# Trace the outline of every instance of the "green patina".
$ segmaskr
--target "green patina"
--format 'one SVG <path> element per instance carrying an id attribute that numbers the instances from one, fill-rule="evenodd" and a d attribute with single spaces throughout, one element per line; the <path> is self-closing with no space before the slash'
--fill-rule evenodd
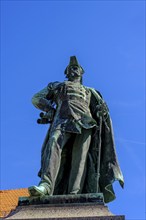
<path id="1" fill-rule="evenodd" d="M 51 123 L 42 147 L 41 160 L 41 168 L 38 174 L 41 179 L 38 187 L 34 186 L 29 188 L 30 195 L 33 196 L 41 194 L 48 195 L 80 194 L 95 193 L 103 193 L 105 202 L 109 202 L 116 198 L 112 185 L 115 180 L 119 181 L 123 188 L 124 183 L 123 178 L 118 162 L 115 149 L 114 139 L 111 120 L 108 108 L 103 98 L 99 92 L 94 89 L 82 85 L 82 75 L 84 71 L 77 61 L 76 57 L 71 57 L 70 63 L 65 71 L 68 80 L 61 82 L 57 82 L 49 83 L 48 86 L 33 96 L 32 101 L 35 107 L 36 107 L 44 112 L 41 116 L 39 123 Z M 42 187 L 46 188 L 43 192 Z"/>

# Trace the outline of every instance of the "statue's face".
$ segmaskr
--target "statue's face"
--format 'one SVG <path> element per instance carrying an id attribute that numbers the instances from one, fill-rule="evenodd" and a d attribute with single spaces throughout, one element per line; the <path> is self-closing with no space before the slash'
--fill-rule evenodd
<path id="1" fill-rule="evenodd" d="M 69 79 L 73 79 L 79 77 L 83 76 L 82 75 L 82 72 L 80 67 L 76 66 L 69 66 L 67 70 L 67 78 Z"/>

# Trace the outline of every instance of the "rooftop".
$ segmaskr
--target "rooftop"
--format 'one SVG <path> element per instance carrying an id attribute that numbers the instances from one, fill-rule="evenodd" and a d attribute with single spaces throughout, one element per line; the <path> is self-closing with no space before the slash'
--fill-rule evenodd
<path id="1" fill-rule="evenodd" d="M 21 197 L 29 196 L 28 189 L 26 188 L 22 188 L 24 189 L 20 189 L 4 190 L 0 190 L 0 217 L 4 217 L 8 215 L 11 211 L 12 210 L 14 210 L 18 204 L 18 198 Z"/>

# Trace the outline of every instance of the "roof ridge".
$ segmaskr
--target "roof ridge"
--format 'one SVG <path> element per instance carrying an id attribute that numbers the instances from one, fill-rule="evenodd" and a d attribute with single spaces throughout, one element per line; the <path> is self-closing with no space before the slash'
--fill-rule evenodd
<path id="1" fill-rule="evenodd" d="M 5 191 L 10 191 L 19 190 L 28 189 L 26 188 L 19 188 L 17 189 L 4 189 L 0 190 L 0 192 Z"/>

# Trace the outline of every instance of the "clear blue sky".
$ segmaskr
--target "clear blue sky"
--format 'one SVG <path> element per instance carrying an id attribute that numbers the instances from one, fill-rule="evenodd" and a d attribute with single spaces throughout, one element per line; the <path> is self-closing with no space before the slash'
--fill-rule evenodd
<path id="1" fill-rule="evenodd" d="M 76 55 L 80 63 L 85 70 L 84 79 L 84 85 L 93 87 L 100 91 L 108 104 L 113 122 L 117 152 L 121 168 L 123 172 L 125 180 L 125 188 L 123 191 L 118 184 L 114 184 L 117 197 L 115 201 L 109 204 L 110 210 L 116 214 L 126 214 L 126 220 L 145 220 L 145 156 L 145 83 L 145 13 L 145 1 L 124 1 L 119 1 L 1 1 L 1 138 L 1 189 L 10 189 L 25 188 L 34 184 L 38 184 L 39 180 L 37 173 L 40 166 L 40 153 L 42 144 L 49 125 L 39 125 L 35 122 L 39 114 L 39 110 L 35 109 L 31 103 L 31 97 L 51 81 L 64 81 L 64 69 L 68 64 L 70 56 Z"/>

